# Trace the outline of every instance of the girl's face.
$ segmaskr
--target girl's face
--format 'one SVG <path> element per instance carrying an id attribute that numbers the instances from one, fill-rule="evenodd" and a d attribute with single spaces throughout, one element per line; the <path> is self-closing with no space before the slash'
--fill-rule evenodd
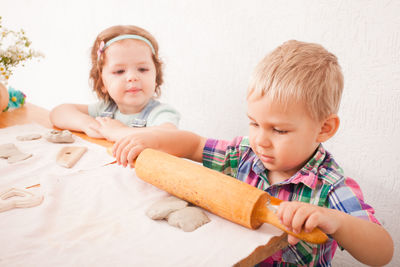
<path id="1" fill-rule="evenodd" d="M 151 48 L 143 41 L 131 39 L 125 39 L 114 43 L 107 48 L 104 52 L 105 62 L 102 70 L 103 92 L 108 93 L 117 105 L 120 111 L 125 114 L 132 114 L 140 112 L 154 95 L 156 86 L 156 69 L 153 61 Z"/>

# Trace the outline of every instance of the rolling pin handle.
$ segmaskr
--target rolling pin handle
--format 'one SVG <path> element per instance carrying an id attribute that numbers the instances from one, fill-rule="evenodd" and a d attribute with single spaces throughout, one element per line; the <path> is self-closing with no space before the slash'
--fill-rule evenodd
<path id="1" fill-rule="evenodd" d="M 271 204 L 271 198 L 270 196 L 267 200 L 266 204 L 265 204 L 268 209 L 275 214 L 276 214 L 278 209 L 278 205 L 275 205 Z"/>
<path id="2" fill-rule="evenodd" d="M 281 223 L 276 214 L 277 212 L 277 208 L 282 201 L 276 198 L 268 196 L 263 206 L 259 207 L 257 216 L 262 222 L 271 224 L 285 232 L 298 238 L 304 241 L 316 244 L 321 244 L 326 242 L 328 238 L 326 234 L 316 227 L 311 233 L 307 233 L 303 231 L 297 234 L 289 230 Z"/>
<path id="3" fill-rule="evenodd" d="M 274 205 L 268 205 L 267 208 L 272 212 L 275 214 L 277 213 L 278 207 Z"/>

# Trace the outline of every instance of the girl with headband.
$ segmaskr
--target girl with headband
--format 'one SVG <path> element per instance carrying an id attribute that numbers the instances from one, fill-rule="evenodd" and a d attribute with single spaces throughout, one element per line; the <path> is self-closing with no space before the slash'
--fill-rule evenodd
<path id="1" fill-rule="evenodd" d="M 99 99 L 97 103 L 88 105 L 78 104 L 62 104 L 54 108 L 50 114 L 50 120 L 58 128 L 81 131 L 94 138 L 104 138 L 110 141 L 116 141 L 134 131 L 141 131 L 137 128 L 150 127 L 177 128 L 180 117 L 179 113 L 169 105 L 163 104 L 156 100 L 161 94 L 161 85 L 163 81 L 162 64 L 158 54 L 158 43 L 150 33 L 139 27 L 128 25 L 120 25 L 107 28 L 98 35 L 91 50 L 91 58 L 92 66 L 90 72 L 90 78 L 91 84 Z"/>

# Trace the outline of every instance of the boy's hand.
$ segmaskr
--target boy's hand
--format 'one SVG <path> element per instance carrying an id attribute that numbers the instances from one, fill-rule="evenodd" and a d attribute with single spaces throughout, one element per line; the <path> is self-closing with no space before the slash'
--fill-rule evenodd
<path id="1" fill-rule="evenodd" d="M 146 148 L 152 148 L 157 149 L 158 145 L 156 135 L 154 134 L 154 130 L 148 129 L 142 129 L 136 133 L 126 136 L 116 142 L 113 147 L 113 155 L 116 159 L 119 165 L 123 165 L 124 167 L 128 166 L 128 165 L 132 167 L 134 161 L 140 153 Z"/>
<path id="2" fill-rule="evenodd" d="M 310 232 L 316 227 L 320 228 L 324 232 L 327 234 L 334 234 L 338 230 L 341 225 L 340 217 L 336 214 L 338 211 L 331 209 L 325 208 L 310 204 L 301 202 L 293 201 L 283 201 L 278 207 L 277 215 L 283 225 L 287 227 L 290 230 L 295 233 L 300 233 L 303 228 L 305 232 Z M 298 244 L 299 240 L 295 237 L 290 235 L 288 237 L 288 242 L 292 245 Z"/>

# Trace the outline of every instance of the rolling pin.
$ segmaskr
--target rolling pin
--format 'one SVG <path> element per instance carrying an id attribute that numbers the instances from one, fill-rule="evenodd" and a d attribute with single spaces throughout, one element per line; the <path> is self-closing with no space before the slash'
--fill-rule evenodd
<path id="1" fill-rule="evenodd" d="M 316 227 L 310 234 L 303 231 L 297 234 L 288 230 L 281 223 L 271 207 L 275 207 L 280 204 L 280 200 L 257 188 L 224 174 L 184 159 L 173 156 L 166 153 L 151 149 L 146 149 L 141 152 L 136 161 L 135 166 L 136 173 L 139 178 L 169 193 L 203 208 L 221 217 L 251 229 L 256 229 L 264 223 L 268 223 L 304 241 L 317 244 L 326 243 L 328 236 Z"/>

